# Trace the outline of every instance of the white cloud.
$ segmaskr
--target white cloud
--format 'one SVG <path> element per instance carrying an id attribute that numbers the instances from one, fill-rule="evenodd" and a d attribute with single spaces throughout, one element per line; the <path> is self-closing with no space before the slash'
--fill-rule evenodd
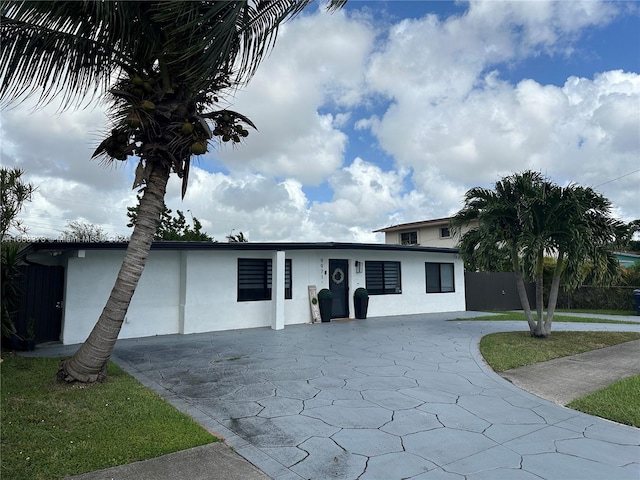
<path id="1" fill-rule="evenodd" d="M 356 120 L 357 130 L 370 129 L 386 152 L 396 160 L 400 167 L 414 170 L 412 179 L 418 191 L 427 195 L 443 216 L 456 210 L 466 189 L 478 185 L 490 185 L 502 175 L 528 168 L 539 169 L 559 182 L 569 180 L 595 185 L 595 180 L 615 176 L 610 165 L 616 165 L 616 172 L 625 173 L 637 168 L 640 149 L 638 144 L 640 92 L 637 73 L 605 72 L 592 78 L 569 78 L 564 86 L 544 85 L 528 78 L 514 85 L 500 79 L 500 67 L 543 52 L 567 54 L 572 48 L 572 42 L 583 29 L 609 23 L 615 10 L 615 5 L 592 2 L 472 2 L 466 14 L 441 20 L 433 14 L 417 20 L 405 20 L 392 27 L 384 47 L 373 55 L 366 75 L 370 88 L 389 97 L 393 101 L 383 114 Z M 638 215 L 638 207 L 613 191 L 612 198 L 627 218 Z"/>
<path id="2" fill-rule="evenodd" d="M 233 109 L 247 115 L 259 127 L 257 132 L 252 131 L 243 146 L 237 149 L 223 149 L 216 155 L 231 171 L 259 171 L 269 176 L 292 178 L 307 184 L 318 185 L 333 171 L 342 166 L 347 136 L 340 130 L 349 114 L 341 111 L 357 102 L 361 94 L 366 55 L 372 47 L 374 35 L 365 25 L 348 20 L 343 11 L 331 15 L 320 13 L 304 17 L 281 28 L 275 50 L 264 61 L 248 87 L 238 92 L 233 101 Z M 338 109 L 337 115 L 318 113 L 326 103 Z"/>
<path id="3" fill-rule="evenodd" d="M 640 142 L 640 77 L 638 72 L 606 71 L 588 77 L 569 76 L 563 86 L 546 85 L 532 78 L 509 84 L 501 72 L 516 67 L 536 55 L 573 56 L 581 47 L 579 40 L 585 31 L 609 23 L 620 4 L 593 2 L 470 2 L 467 12 L 447 19 L 433 15 L 386 25 L 377 19 L 375 7 L 366 14 L 322 13 L 302 16 L 282 28 L 276 46 L 248 87 L 237 92 L 230 107 L 250 117 L 258 127 L 238 149 L 223 147 L 194 165 L 186 198 L 181 201 L 177 177 L 169 180 L 167 207 L 199 217 L 206 231 L 222 242 L 231 231 L 242 231 L 254 241 L 382 241 L 382 237 L 370 231 L 387 225 L 450 215 L 459 208 L 465 191 L 472 186 L 490 186 L 502 175 L 529 168 L 538 169 L 559 183 L 575 182 L 596 187 L 615 203 L 616 214 L 627 221 L 640 216 L 639 172 Z M 107 120 L 101 108 L 57 115 L 53 107 L 30 115 L 25 107 L 2 113 L 2 165 L 23 167 L 39 192 L 24 214 L 33 234 L 57 235 L 68 221 L 81 218 L 101 226 L 111 234 L 127 234 L 126 206 L 135 204 L 135 192 L 130 190 L 133 163 L 106 170 L 89 159 Z M 381 148 L 391 158 L 382 162 L 377 155 Z M 359 142 L 373 148 L 359 152 Z M 322 189 L 321 200 L 312 196 Z M 347 137 L 355 129 L 358 138 Z"/>

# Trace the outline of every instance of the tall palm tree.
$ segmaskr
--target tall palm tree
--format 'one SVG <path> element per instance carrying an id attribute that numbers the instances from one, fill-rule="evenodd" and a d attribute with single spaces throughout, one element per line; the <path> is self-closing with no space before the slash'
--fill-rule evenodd
<path id="1" fill-rule="evenodd" d="M 182 196 L 186 192 L 192 155 L 205 154 L 212 138 L 237 144 L 249 134 L 247 127 L 255 127 L 247 117 L 220 107 L 220 95 L 246 83 L 255 72 L 265 54 L 273 47 L 280 24 L 306 7 L 313 0 L 187 1 L 86 1 L 4 2 L 0 5 L 0 79 L 0 99 L 6 106 L 36 94 L 40 106 L 60 97 L 63 108 L 77 107 L 99 98 L 108 101 L 110 129 L 93 155 L 107 162 L 124 161 L 131 157 L 138 161 L 133 187 L 142 189 L 137 221 L 113 289 L 104 309 L 89 337 L 72 358 L 61 364 L 58 378 L 70 381 L 92 382 L 106 377 L 106 365 L 115 344 L 128 307 L 145 264 L 162 211 L 167 182 L 172 172 L 182 179 Z M 346 0 L 333 0 L 329 5 L 330 10 L 342 6 Z"/>
<path id="2" fill-rule="evenodd" d="M 517 289 L 532 336 L 545 337 L 550 335 L 560 284 L 563 280 L 568 287 L 575 287 L 585 278 L 585 265 L 591 265 L 596 283 L 604 285 L 612 283 L 619 275 L 619 267 L 611 249 L 622 224 L 610 216 L 611 204 L 607 199 L 590 188 L 571 185 L 563 188 L 544 178 L 539 172 L 526 171 L 506 177 L 495 183 L 495 190 L 473 188 L 466 193 L 464 207 L 452 218 L 452 226 L 457 230 L 477 219 L 478 225 L 462 236 L 459 252 L 465 261 L 481 270 L 490 270 L 498 252 L 505 252 L 509 255 L 516 278 Z M 547 306 L 547 315 L 544 317 L 543 272 L 545 255 L 557 258 Z M 532 314 L 525 288 L 523 275 L 536 280 L 536 319 Z"/>

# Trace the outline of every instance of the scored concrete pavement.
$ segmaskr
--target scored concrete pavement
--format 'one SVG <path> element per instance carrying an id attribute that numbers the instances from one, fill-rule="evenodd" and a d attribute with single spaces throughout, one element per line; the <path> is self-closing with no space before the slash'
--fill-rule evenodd
<path id="1" fill-rule="evenodd" d="M 446 321 L 472 312 L 392 317 L 323 324 L 287 326 L 284 330 L 257 329 L 124 340 L 118 341 L 113 359 L 142 382 L 211 431 L 218 434 L 244 458 L 274 479 L 406 479 L 425 480 L 438 478 L 475 480 L 490 479 L 638 479 L 640 475 L 640 430 L 573 411 L 529 393 L 509 383 L 486 366 L 479 353 L 478 342 L 483 335 L 496 331 L 523 330 L 523 322 L 466 322 Z M 198 464 L 205 473 L 215 470 L 215 459 L 203 456 L 198 463 L 180 460 L 188 451 L 175 454 L 171 463 L 178 466 L 179 476 L 163 470 L 157 478 L 209 479 L 191 472 Z M 640 330 L 639 325 L 557 324 L 554 330 Z M 224 467 L 226 478 L 232 478 L 232 464 Z M 91 478 L 124 478 L 116 475 Z"/>

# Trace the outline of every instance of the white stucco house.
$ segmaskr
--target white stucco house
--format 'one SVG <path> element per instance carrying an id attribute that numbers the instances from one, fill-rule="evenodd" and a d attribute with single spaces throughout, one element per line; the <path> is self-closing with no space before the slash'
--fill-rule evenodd
<path id="1" fill-rule="evenodd" d="M 313 323 L 309 287 L 330 289 L 333 294 L 333 318 L 354 318 L 353 292 L 359 287 L 367 288 L 369 295 L 368 317 L 465 310 L 464 272 L 457 249 L 383 244 L 329 243 L 251 243 L 155 242 L 152 247 L 149 257 L 121 330 L 120 339 L 169 334 L 182 334 L 268 326 L 277 330 L 293 324 Z M 63 298 L 56 302 L 61 316 L 60 339 L 66 345 L 84 341 L 98 318 L 112 288 L 126 249 L 126 243 L 51 242 L 32 243 L 23 253 L 26 263 L 54 266 L 64 274 Z"/>

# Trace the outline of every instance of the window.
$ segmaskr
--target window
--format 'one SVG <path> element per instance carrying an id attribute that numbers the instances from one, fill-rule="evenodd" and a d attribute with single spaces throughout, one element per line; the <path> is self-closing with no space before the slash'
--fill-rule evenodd
<path id="1" fill-rule="evenodd" d="M 248 301 L 271 300 L 272 294 L 272 259 L 238 259 L 238 301 Z M 292 299 L 292 286 L 291 259 L 285 259 L 285 299 Z"/>
<path id="2" fill-rule="evenodd" d="M 410 232 L 404 232 L 400 234 L 401 238 L 401 244 L 404 245 L 417 245 L 417 231 L 414 231 Z"/>
<path id="3" fill-rule="evenodd" d="M 435 293 L 454 292 L 455 290 L 454 277 L 454 263 L 429 263 L 425 263 L 426 277 L 426 293 Z"/>
<path id="4" fill-rule="evenodd" d="M 449 227 L 441 227 L 440 230 L 440 238 L 450 238 L 451 236 Z"/>
<path id="5" fill-rule="evenodd" d="M 401 294 L 401 275 L 400 262 L 390 261 L 365 261 L 365 268 L 366 289 L 370 295 L 389 294 Z"/>

